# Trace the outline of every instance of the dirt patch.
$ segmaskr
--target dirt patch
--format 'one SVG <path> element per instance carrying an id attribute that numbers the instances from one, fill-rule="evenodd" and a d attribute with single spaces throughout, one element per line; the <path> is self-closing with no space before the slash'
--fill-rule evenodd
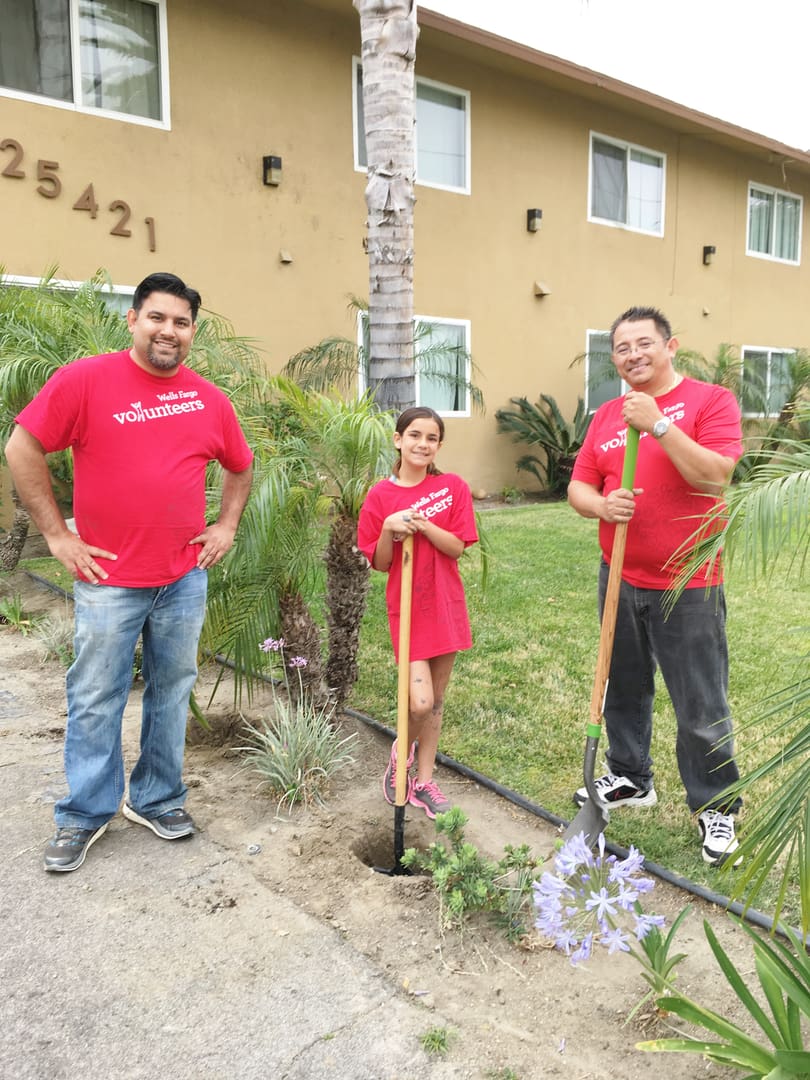
<path id="1" fill-rule="evenodd" d="M 204 670 L 197 693 L 211 721 L 210 733 L 191 726 L 187 758 L 188 806 L 200 826 L 265 884 L 336 930 L 386 978 L 425 1009 L 425 1029 L 432 1027 L 432 1012 L 449 1019 L 454 1035 L 446 1061 L 458 1063 L 458 1077 L 559 1077 L 641 1080 L 659 1072 L 670 1080 L 730 1075 L 687 1054 L 654 1058 L 635 1049 L 636 1041 L 669 1031 L 645 1009 L 628 1024 L 627 1017 L 646 990 L 633 960 L 600 951 L 589 964 L 575 969 L 532 931 L 521 946 L 512 945 L 488 919 L 478 917 L 460 933 L 442 928 L 438 897 L 427 877 L 387 877 L 372 868 L 393 863 L 393 810 L 382 799 L 381 780 L 391 741 L 356 718 L 342 717 L 341 728 L 354 735 L 354 762 L 334 780 L 327 805 L 279 814 L 254 773 L 245 770 L 233 744 L 241 741 L 242 713 L 234 707 L 231 683 L 224 678 L 210 707 L 207 699 L 220 670 Z M 44 663 L 36 638 L 0 628 L 0 755 L 5 734 L 24 730 L 32 740 L 62 739 L 65 719 L 63 670 L 55 660 Z M 441 788 L 468 814 L 467 839 L 492 859 L 500 858 L 506 845 L 528 843 L 535 855 L 551 856 L 557 834 L 552 826 L 449 769 L 439 769 Z M 700 922 L 708 917 L 735 963 L 746 973 L 754 967 L 746 940 L 721 911 L 696 900 L 677 943 L 689 957 L 681 967 L 680 985 L 697 999 L 740 1019 L 736 1004 L 710 954 Z M 64 603 L 20 574 L 4 590 L 23 594 L 28 612 L 41 612 Z M 689 899 L 683 893 L 659 882 L 646 906 L 672 919 Z M 420 811 L 407 811 L 406 845 L 425 849 L 435 837 L 434 826 Z M 135 684 L 125 719 L 125 748 L 130 768 L 136 754 L 140 688 Z M 270 707 L 270 695 L 259 695 L 244 714 L 253 720 Z M 224 893 L 211 903 L 237 905 L 241 897 Z"/>

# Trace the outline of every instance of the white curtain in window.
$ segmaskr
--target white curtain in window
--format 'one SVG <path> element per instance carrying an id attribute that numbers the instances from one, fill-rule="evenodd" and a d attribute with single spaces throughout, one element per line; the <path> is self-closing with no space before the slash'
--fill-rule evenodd
<path id="1" fill-rule="evenodd" d="M 82 103 L 88 106 L 155 119 L 161 119 L 160 94 L 160 71 L 158 41 L 158 11 L 156 5 L 142 0 L 79 0 L 82 84 Z"/>
<path id="2" fill-rule="evenodd" d="M 766 254 L 770 252 L 770 244 L 772 228 L 774 198 L 771 193 L 751 187 L 749 198 L 749 250 Z"/>
<path id="3" fill-rule="evenodd" d="M 770 416 L 778 416 L 793 395 L 793 382 L 791 376 L 791 352 L 779 352 L 773 351 L 770 356 L 768 396 L 768 411 Z"/>
<path id="4" fill-rule="evenodd" d="M 416 111 L 417 176 L 419 181 L 463 189 L 466 185 L 466 100 L 464 96 L 418 81 Z"/>
<path id="5" fill-rule="evenodd" d="M 592 184 L 591 213 L 593 217 L 625 223 L 627 210 L 627 166 L 625 149 L 593 138 L 592 151 Z"/>
<path id="6" fill-rule="evenodd" d="M 357 135 L 357 164 L 363 168 L 367 168 L 367 158 L 365 134 L 362 65 L 357 64 L 356 71 L 355 99 L 356 103 Z"/>
<path id="7" fill-rule="evenodd" d="M 661 158 L 638 150 L 631 150 L 629 164 L 628 187 L 628 214 L 627 223 L 633 227 L 653 232 L 660 232 L 662 227 L 663 165 Z"/>
<path id="8" fill-rule="evenodd" d="M 776 200 L 775 239 L 773 253 L 776 257 L 792 261 L 798 261 L 798 245 L 800 210 L 800 200 L 777 193 Z"/>
<path id="9" fill-rule="evenodd" d="M 45 96 L 62 101 L 73 101 L 71 66 L 69 0 L 2 0 L 0 43 L 0 85 L 17 91 Z"/>
<path id="10" fill-rule="evenodd" d="M 467 368 L 466 327 L 462 324 L 418 321 L 416 328 L 415 346 L 418 377 L 418 403 L 432 408 L 439 413 L 468 412 L 466 385 Z"/>

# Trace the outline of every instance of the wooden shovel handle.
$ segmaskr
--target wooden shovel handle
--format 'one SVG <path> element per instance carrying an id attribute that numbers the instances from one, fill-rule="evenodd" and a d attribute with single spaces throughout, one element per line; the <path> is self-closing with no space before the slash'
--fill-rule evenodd
<path id="1" fill-rule="evenodd" d="M 621 522 L 616 525 L 601 623 L 598 654 L 590 707 L 590 721 L 595 724 L 601 724 L 614 642 L 622 572 L 626 547 L 628 522 Z M 632 490 L 638 453 L 639 431 L 628 426 L 621 487 Z"/>
<path id="2" fill-rule="evenodd" d="M 410 653 L 414 538 L 412 534 L 407 534 L 402 543 L 402 553 L 398 655 L 397 749 L 397 767 L 395 791 L 395 806 L 404 806 L 406 802 L 407 788 L 407 759 L 409 747 L 408 729 L 409 725 Z"/>

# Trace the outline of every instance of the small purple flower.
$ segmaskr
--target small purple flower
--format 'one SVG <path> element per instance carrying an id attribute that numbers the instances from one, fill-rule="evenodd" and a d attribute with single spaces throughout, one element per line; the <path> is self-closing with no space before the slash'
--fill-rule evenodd
<path id="1" fill-rule="evenodd" d="M 580 962 L 587 961 L 591 956 L 593 941 L 593 934 L 588 934 L 583 940 L 580 946 L 575 952 L 571 954 L 571 963 L 575 965 Z"/>
<path id="2" fill-rule="evenodd" d="M 283 649 L 285 644 L 284 639 L 274 639 L 271 636 L 259 645 L 259 648 L 263 651 L 267 653 L 272 651 L 277 652 Z"/>
<path id="3" fill-rule="evenodd" d="M 584 831 L 567 841 L 555 856 L 555 865 L 558 871 L 564 876 L 569 876 L 577 871 L 580 865 L 592 865 L 593 861 L 592 853 L 586 842 Z"/>
<path id="4" fill-rule="evenodd" d="M 611 902 L 615 899 L 609 895 L 606 888 L 602 887 L 597 894 L 592 891 L 589 898 L 585 904 L 586 910 L 594 910 L 596 913 L 596 918 L 600 920 L 616 914 L 616 909 Z"/>
<path id="5" fill-rule="evenodd" d="M 637 940 L 642 941 L 652 929 L 661 929 L 665 924 L 665 920 L 663 916 L 642 914 L 634 916 L 636 920 L 635 935 Z"/>
<path id="6" fill-rule="evenodd" d="M 605 930 L 600 939 L 600 943 L 607 947 L 609 955 L 619 951 L 629 952 L 628 935 L 618 927 Z"/>
<path id="7" fill-rule="evenodd" d="M 306 667 L 308 662 L 306 658 L 301 656 L 290 658 L 288 666 L 291 668 L 301 668 Z"/>

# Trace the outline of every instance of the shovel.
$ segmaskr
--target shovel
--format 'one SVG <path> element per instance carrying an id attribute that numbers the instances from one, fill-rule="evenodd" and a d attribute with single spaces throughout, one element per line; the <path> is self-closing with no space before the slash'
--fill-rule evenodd
<path id="1" fill-rule="evenodd" d="M 565 841 L 584 832 L 586 844 L 593 847 L 609 821 L 608 809 L 598 796 L 595 783 L 595 765 L 613 648 L 628 523 L 622 521 L 616 525 L 601 623 L 598 654 L 591 700 L 584 759 L 584 779 L 588 798 L 562 835 Z M 638 451 L 639 432 L 628 425 L 621 487 L 632 491 Z"/>
<path id="2" fill-rule="evenodd" d="M 392 868 L 374 867 L 375 871 L 392 876 L 399 875 L 410 875 L 411 871 L 401 863 L 404 852 L 404 824 L 408 785 L 408 769 L 407 765 L 408 745 L 410 674 L 409 666 L 410 658 L 413 558 L 414 537 L 409 533 L 402 542 L 402 559 L 398 656 L 397 748 L 397 761 L 394 815 L 394 864 Z"/>

